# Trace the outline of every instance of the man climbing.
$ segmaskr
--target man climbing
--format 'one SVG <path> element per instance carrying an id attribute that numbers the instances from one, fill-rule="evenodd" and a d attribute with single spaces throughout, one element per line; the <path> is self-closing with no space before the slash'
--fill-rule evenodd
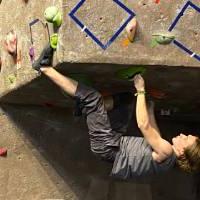
<path id="1" fill-rule="evenodd" d="M 91 150 L 94 154 L 105 160 L 113 163 L 112 176 L 124 179 L 153 174 L 166 171 L 172 168 L 177 163 L 180 168 L 188 172 L 195 172 L 200 170 L 200 139 L 196 136 L 180 134 L 180 135 L 172 139 L 172 145 L 162 137 L 155 121 L 153 103 L 148 108 L 146 101 L 145 83 L 141 75 L 135 75 L 134 79 L 133 79 L 136 90 L 136 117 L 138 126 L 144 137 L 127 136 L 123 136 L 124 130 L 112 127 L 112 122 L 109 118 L 102 95 L 94 89 L 81 84 L 76 81 L 64 76 L 51 67 L 49 67 L 52 57 L 52 51 L 50 46 L 47 46 L 40 57 L 33 66 L 34 69 L 40 71 L 48 77 L 63 90 L 71 96 L 80 100 L 80 107 L 85 116 L 89 131 L 89 135 Z M 116 105 L 116 99 L 122 98 L 120 96 L 114 96 L 114 108 Z M 125 118 L 128 114 L 122 116 Z"/>

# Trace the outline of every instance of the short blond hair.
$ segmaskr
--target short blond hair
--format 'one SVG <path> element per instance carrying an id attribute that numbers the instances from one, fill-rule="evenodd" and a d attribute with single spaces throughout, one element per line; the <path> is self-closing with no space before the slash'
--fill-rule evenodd
<path id="1" fill-rule="evenodd" d="M 200 172 L 200 140 L 198 137 L 195 142 L 196 143 L 186 149 L 185 148 L 184 155 L 178 158 L 177 159 L 178 166 L 184 171 L 190 173 L 196 173 Z"/>

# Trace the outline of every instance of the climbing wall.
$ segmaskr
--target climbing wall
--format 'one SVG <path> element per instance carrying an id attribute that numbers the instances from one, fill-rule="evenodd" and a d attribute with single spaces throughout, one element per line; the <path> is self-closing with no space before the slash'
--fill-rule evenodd
<path id="1" fill-rule="evenodd" d="M 38 77 L 40 75 L 33 70 L 32 69 L 32 63 L 30 58 L 29 53 L 30 48 L 34 46 L 35 52 L 35 59 L 37 59 L 40 53 L 43 48 L 49 41 L 49 37 L 48 30 L 45 25 L 46 25 L 44 18 L 44 11 L 48 6 L 55 5 L 59 6 L 60 2 L 51 0 L 43 0 L 39 2 L 30 0 L 10 1 L 3 0 L 0 4 L 0 44 L 1 42 L 0 49 L 1 64 L 0 79 L 0 96 L 3 96 L 8 93 L 27 84 Z M 10 31 L 14 31 L 17 37 L 17 56 L 11 55 L 6 49 L 5 41 L 7 35 Z M 25 100 L 28 93 L 23 93 Z M 50 31 L 51 33 L 51 27 L 49 26 Z M 17 102 L 17 99 L 14 100 Z"/>
<path id="2" fill-rule="evenodd" d="M 188 4 L 188 1 L 179 0 L 174 1 L 170 0 L 164 1 L 166 0 L 147 0 L 133 1 L 129 0 L 119 1 L 113 1 L 107 0 L 103 1 L 97 0 L 95 1 L 66 1 L 67 6 L 63 10 L 65 22 L 60 31 L 61 36 L 62 54 L 58 55 L 59 62 L 74 62 L 105 63 L 128 64 L 158 65 L 179 66 L 199 66 L 200 61 L 196 58 L 191 59 L 192 53 L 188 53 L 173 43 L 169 45 L 159 45 L 153 48 L 151 45 L 152 35 L 159 33 L 168 32 L 171 25 L 176 24 L 173 30 L 169 31 L 174 34 L 174 35 L 178 41 L 194 53 L 199 54 L 200 48 L 197 42 L 200 38 L 199 31 L 199 21 L 200 17 L 199 8 L 200 4 L 198 0 L 189 1 L 192 4 Z M 120 29 L 128 18 L 135 15 L 138 21 L 138 28 L 136 37 L 133 43 L 128 42 L 125 31 Z M 119 29 L 121 30 L 120 34 L 114 37 L 114 41 L 108 42 Z M 177 18 L 180 13 L 181 17 Z"/>
<path id="3" fill-rule="evenodd" d="M 156 177 L 152 182 L 146 180 L 139 182 L 126 182 L 116 181 L 109 178 L 110 166 L 97 160 L 89 151 L 87 129 L 84 120 L 72 116 L 73 110 L 60 108 L 56 106 L 72 107 L 72 101 L 49 80 L 32 69 L 32 59 L 29 55 L 30 49 L 34 47 L 36 60 L 52 32 L 58 32 L 59 41 L 54 58 L 54 65 L 64 74 L 86 81 L 104 93 L 126 91 L 133 91 L 133 83 L 126 81 L 130 74 L 122 71 L 128 67 L 143 67 L 137 72 L 143 72 L 147 85 L 148 96 L 156 102 L 156 113 L 165 126 L 160 126 L 166 133 L 165 137 L 170 138 L 183 130 L 199 131 L 199 123 L 194 125 L 194 121 L 199 121 L 200 97 L 200 70 L 199 53 L 200 25 L 199 0 L 102 0 L 39 0 L 0 0 L 0 99 L 2 111 L 0 109 L 1 123 L 4 127 L 0 129 L 1 139 L 1 144 L 8 148 L 8 158 L 1 161 L 1 199 L 36 199 L 57 198 L 87 200 L 101 199 L 106 200 L 128 200 L 132 199 L 159 200 L 171 199 L 196 200 L 198 191 L 195 177 L 180 174 L 175 171 L 160 177 Z M 51 23 L 47 26 L 43 15 L 46 8 L 53 5 L 57 6 L 63 15 L 63 22 L 59 30 L 54 30 Z M 17 37 L 17 51 L 15 56 L 9 54 L 5 47 L 5 38 L 10 31 L 14 31 Z M 133 18 L 137 18 L 138 26 L 134 42 L 129 41 L 125 28 L 128 22 Z M 168 32 L 174 36 L 173 42 L 165 45 L 155 42 L 158 36 L 162 41 Z M 172 121 L 181 117 L 186 117 L 181 113 L 187 114 L 192 121 L 190 125 L 174 122 Z M 52 177 L 52 172 L 47 169 L 47 161 L 52 165 L 60 179 Z M 26 149 L 24 143 L 27 139 L 30 143 Z M 36 149 L 40 152 L 37 156 L 33 155 Z M 26 104 L 30 106 L 16 106 L 16 104 Z M 172 120 L 166 124 L 165 117 Z M 2 103 L 11 103 L 15 105 L 6 105 Z M 135 126 L 132 132 L 136 132 Z M 43 158 L 47 159 L 44 164 Z M 23 137 L 19 140 L 21 133 Z"/>
<path id="4" fill-rule="evenodd" d="M 1 13 L 0 28 L 1 33 L 0 38 L 1 71 L 0 76 L 0 91 L 1 102 L 5 102 L 25 104 L 54 105 L 65 106 L 70 105 L 70 99 L 66 99 L 60 91 L 52 83 L 36 72 L 31 67 L 32 61 L 29 55 L 31 47 L 34 47 L 36 60 L 44 46 L 49 40 L 49 36 L 54 32 L 58 32 L 59 40 L 57 49 L 54 55 L 54 65 L 65 74 L 73 73 L 80 73 L 92 77 L 93 86 L 101 90 L 106 90 L 119 91 L 130 90 L 131 84 L 117 77 L 118 70 L 138 65 L 146 66 L 147 71 L 145 77 L 149 85 L 168 94 L 168 100 L 174 98 L 176 94 L 186 88 L 186 94 L 181 94 L 179 100 L 172 105 L 180 104 L 183 97 L 190 98 L 185 102 L 190 104 L 194 98 L 198 98 L 199 91 L 192 97 L 188 91 L 198 90 L 199 80 L 199 72 L 198 68 L 200 65 L 199 56 L 200 48 L 198 44 L 200 37 L 199 31 L 200 11 L 200 4 L 198 0 L 187 1 L 177 0 L 176 1 L 150 0 L 131 1 L 107 0 L 103 1 L 99 0 L 91 1 L 86 0 L 58 1 L 40 1 L 40 3 L 32 0 L 26 1 L 22 0 L 15 5 L 12 1 L 1 1 L 0 8 Z M 46 8 L 53 5 L 57 6 L 62 14 L 63 18 L 63 24 L 55 31 L 50 23 L 46 24 L 44 17 L 44 12 Z M 13 29 L 17 36 L 17 57 L 13 58 L 6 50 L 4 45 L 6 35 Z M 129 42 L 126 31 L 126 25 L 136 17 L 138 25 L 135 38 L 133 42 Z M 167 44 L 155 43 L 156 39 L 162 38 L 169 34 L 173 35 L 173 41 Z M 190 80 L 194 80 L 194 84 L 189 84 Z M 163 86 L 158 85 L 163 80 Z M 199 107 L 198 101 L 196 107 Z M 196 67 L 195 72 L 193 67 Z"/>

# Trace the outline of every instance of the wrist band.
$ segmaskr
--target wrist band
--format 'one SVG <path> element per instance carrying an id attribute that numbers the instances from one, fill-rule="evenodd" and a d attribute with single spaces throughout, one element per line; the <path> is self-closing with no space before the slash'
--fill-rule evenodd
<path id="1" fill-rule="evenodd" d="M 145 95 L 146 93 L 146 91 L 137 91 L 134 95 L 136 96 L 141 95 Z"/>

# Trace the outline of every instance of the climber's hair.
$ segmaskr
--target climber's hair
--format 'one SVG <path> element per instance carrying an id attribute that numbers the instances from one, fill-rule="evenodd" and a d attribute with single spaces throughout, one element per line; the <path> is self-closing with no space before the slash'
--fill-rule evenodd
<path id="1" fill-rule="evenodd" d="M 194 144 L 186 149 L 185 149 L 184 153 L 181 157 L 177 158 L 177 163 L 180 168 L 181 169 L 186 172 L 191 173 L 199 173 L 200 171 L 200 139 L 198 138 L 197 138 Z"/>

